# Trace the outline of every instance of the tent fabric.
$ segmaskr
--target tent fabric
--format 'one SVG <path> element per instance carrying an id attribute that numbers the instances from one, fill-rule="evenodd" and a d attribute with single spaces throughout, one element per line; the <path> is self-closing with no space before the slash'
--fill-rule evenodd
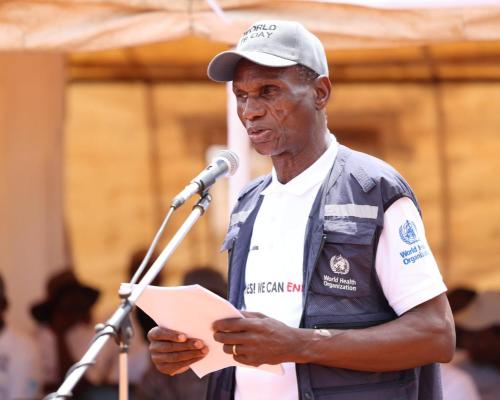
<path id="1" fill-rule="evenodd" d="M 326 3 L 336 3 L 356 5 L 375 8 L 396 9 L 417 9 L 440 8 L 454 8 L 461 7 L 465 8 L 470 7 L 498 5 L 499 4 L 498 0 L 479 0 L 475 1 L 467 0 L 394 0 L 341 0 L 337 1 L 333 0 L 321 0 Z"/>
<path id="2" fill-rule="evenodd" d="M 0 3 L 0 49 L 7 50 L 31 49 L 54 50 L 69 52 L 100 50 L 170 40 L 195 34 L 213 40 L 231 44 L 237 41 L 241 32 L 256 20 L 274 18 L 299 20 L 320 37 L 327 48 L 355 48 L 380 47 L 474 40 L 500 40 L 500 2 L 488 0 L 482 1 L 425 1 L 421 2 L 385 1 L 372 2 L 359 0 L 330 1 L 206 0 L 7 0 Z"/>
<path id="3" fill-rule="evenodd" d="M 7 52 L 0 55 L 0 270 L 6 283 L 8 295 L 10 299 L 9 321 L 20 327 L 30 328 L 32 323 L 26 312 L 32 303 L 43 296 L 46 279 L 53 273 L 65 267 L 70 258 L 65 236 L 63 209 L 63 129 L 65 77 L 65 59 L 61 54 Z M 36 64 L 36 73 L 32 72 Z"/>

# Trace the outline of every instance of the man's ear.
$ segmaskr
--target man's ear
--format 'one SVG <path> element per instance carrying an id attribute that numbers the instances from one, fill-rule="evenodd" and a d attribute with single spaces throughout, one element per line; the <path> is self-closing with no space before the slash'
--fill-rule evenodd
<path id="1" fill-rule="evenodd" d="M 315 79 L 314 86 L 315 84 L 315 90 L 316 98 L 315 102 L 317 111 L 325 108 L 329 100 L 332 88 L 331 82 L 327 76 L 322 75 Z"/>

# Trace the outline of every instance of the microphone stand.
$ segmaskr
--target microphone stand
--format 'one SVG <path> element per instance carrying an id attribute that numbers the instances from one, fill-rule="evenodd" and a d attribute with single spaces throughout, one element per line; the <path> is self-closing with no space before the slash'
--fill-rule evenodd
<path id="1" fill-rule="evenodd" d="M 211 202 L 211 195 L 205 190 L 185 221 L 138 284 L 134 286 L 132 290 L 120 290 L 119 295 L 122 300 L 120 305 L 105 323 L 96 325 L 96 334 L 93 338 L 88 349 L 81 359 L 69 369 L 63 382 L 55 393 L 47 395 L 44 400 L 72 398 L 72 390 L 80 380 L 88 368 L 94 364 L 97 356 L 111 336 L 115 338 L 120 346 L 120 375 L 119 386 L 120 400 L 128 400 L 128 383 L 127 370 L 123 371 L 122 367 L 127 365 L 127 353 L 132 331 L 129 316 L 137 300 L 145 289 L 156 277 L 162 269 L 167 261 L 195 223 L 204 214 Z"/>

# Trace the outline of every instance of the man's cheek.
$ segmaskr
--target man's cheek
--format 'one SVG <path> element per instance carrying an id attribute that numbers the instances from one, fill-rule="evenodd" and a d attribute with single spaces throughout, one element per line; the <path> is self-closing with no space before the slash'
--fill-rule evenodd
<path id="1" fill-rule="evenodd" d="M 290 113 L 288 109 L 284 108 L 274 108 L 271 113 L 274 118 L 279 126 L 282 126 L 284 123 L 289 117 L 291 113 Z"/>

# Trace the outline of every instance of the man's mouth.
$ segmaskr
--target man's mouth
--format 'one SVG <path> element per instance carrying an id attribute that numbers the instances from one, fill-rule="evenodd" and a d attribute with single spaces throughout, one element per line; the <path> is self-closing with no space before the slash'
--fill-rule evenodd
<path id="1" fill-rule="evenodd" d="M 264 128 L 263 129 L 257 128 L 248 128 L 247 131 L 249 137 L 252 143 L 262 143 L 271 140 L 272 132 L 272 130 Z"/>

